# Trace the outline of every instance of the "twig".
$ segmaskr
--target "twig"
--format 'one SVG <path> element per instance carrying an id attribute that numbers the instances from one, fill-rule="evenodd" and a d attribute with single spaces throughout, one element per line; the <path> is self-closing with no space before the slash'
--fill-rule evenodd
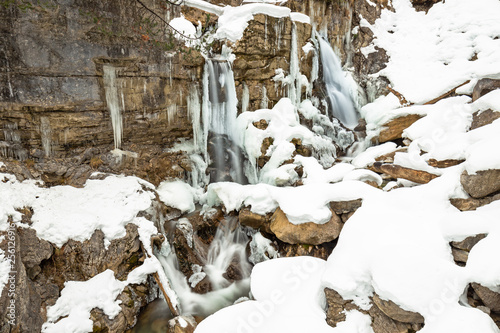
<path id="1" fill-rule="evenodd" d="M 467 80 L 467 81 L 459 85 L 442 95 L 432 100 L 425 103 L 423 104 L 426 105 L 434 104 L 442 99 L 447 97 L 455 93 L 457 89 L 469 83 L 470 81 L 471 80 Z"/>
<path id="2" fill-rule="evenodd" d="M 151 14 L 177 33 L 185 38 L 192 40 L 198 40 L 204 35 L 202 35 L 198 37 L 191 37 L 184 34 L 172 26 L 165 20 L 162 17 L 152 10 L 147 6 L 140 0 L 134 0 L 139 4 L 145 9 L 151 13 Z M 174 5 L 180 6 L 183 1 L 181 1 L 177 4 L 171 2 L 167 0 L 165 0 L 165 1 Z"/>

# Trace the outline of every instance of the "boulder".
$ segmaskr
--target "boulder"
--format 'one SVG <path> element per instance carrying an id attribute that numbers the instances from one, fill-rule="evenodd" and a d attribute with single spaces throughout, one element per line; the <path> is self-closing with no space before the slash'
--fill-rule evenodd
<path id="1" fill-rule="evenodd" d="M 355 199 L 357 200 L 341 201 L 334 201 L 330 202 L 330 207 L 335 213 L 339 215 L 344 214 L 348 214 L 356 211 L 362 204 L 362 199 Z"/>
<path id="2" fill-rule="evenodd" d="M 305 244 L 316 245 L 332 241 L 338 237 L 343 225 L 341 219 L 332 210 L 332 217 L 327 223 L 323 224 L 308 222 L 296 225 L 290 222 L 284 212 L 279 207 L 272 216 L 270 228 L 277 238 L 284 242 L 291 244 Z"/>
<path id="3" fill-rule="evenodd" d="M 484 111 L 478 111 L 473 114 L 473 118 L 470 129 L 471 130 L 490 124 L 494 121 L 500 118 L 500 112 L 491 110 L 492 109 L 488 109 Z"/>
<path id="4" fill-rule="evenodd" d="M 324 291 L 325 292 L 327 308 L 326 319 L 327 324 L 333 327 L 336 327 L 340 323 L 346 320 L 346 316 L 345 312 L 352 310 L 360 310 L 357 306 L 352 303 L 354 302 L 344 300 L 340 294 L 336 291 L 329 288 L 325 288 Z"/>
<path id="5" fill-rule="evenodd" d="M 461 177 L 461 183 L 464 189 L 471 197 L 476 198 L 482 198 L 490 194 L 500 191 L 500 169 L 491 169 L 489 170 L 485 170 L 479 171 L 475 174 L 468 174 L 465 170 Z"/>
<path id="6" fill-rule="evenodd" d="M 492 311 L 500 313 L 500 293 L 494 291 L 477 283 L 471 283 L 472 287 L 481 300 L 484 304 L 487 307 Z"/>
<path id="7" fill-rule="evenodd" d="M 386 123 L 382 125 L 382 129 L 379 134 L 378 141 L 380 143 L 382 143 L 402 138 L 402 134 L 405 129 L 409 127 L 415 122 L 421 118 L 422 118 L 422 115 L 414 114 L 409 114 L 407 115 L 401 116 L 391 120 Z"/>
<path id="8" fill-rule="evenodd" d="M 451 245 L 455 248 L 469 252 L 470 252 L 473 247 L 481 240 L 485 238 L 488 235 L 484 234 L 477 234 L 479 235 L 471 236 L 466 238 L 462 241 L 458 242 L 451 242 Z"/>
<path id="9" fill-rule="evenodd" d="M 400 322 L 407 323 L 413 323 L 424 324 L 424 318 L 418 313 L 404 310 L 395 303 L 389 300 L 384 300 L 380 298 L 376 293 L 373 297 L 373 301 L 376 306 L 386 315 L 392 319 Z"/>
<path id="10" fill-rule="evenodd" d="M 499 200 L 500 200 L 500 193 L 495 195 L 479 199 L 473 198 L 469 198 L 465 199 L 461 198 L 452 198 L 450 199 L 450 203 L 457 208 L 462 211 L 467 211 L 474 210 L 480 207 L 488 204 L 494 201 Z"/>
<path id="11" fill-rule="evenodd" d="M 262 230 L 266 232 L 271 233 L 270 224 L 270 218 L 267 216 L 258 214 L 251 212 L 250 208 L 244 208 L 240 210 L 238 218 L 241 225 L 250 227 L 258 230 Z"/>
<path id="12" fill-rule="evenodd" d="M 423 184 L 427 183 L 438 176 L 425 171 L 412 169 L 393 164 L 383 164 L 379 162 L 375 162 L 372 166 L 372 170 L 381 173 L 387 174 L 393 178 L 401 178 L 409 180 L 416 183 Z"/>
<path id="13" fill-rule="evenodd" d="M 475 86 L 473 90 L 472 97 L 472 101 L 474 101 L 485 95 L 491 91 L 495 90 L 500 88 L 500 80 L 496 79 L 482 78 L 484 79 L 479 80 Z"/>

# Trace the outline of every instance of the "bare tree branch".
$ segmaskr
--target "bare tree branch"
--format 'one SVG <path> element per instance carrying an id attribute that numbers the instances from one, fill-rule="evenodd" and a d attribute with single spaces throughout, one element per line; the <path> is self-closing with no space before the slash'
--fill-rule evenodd
<path id="1" fill-rule="evenodd" d="M 178 30 L 169 24 L 166 20 L 151 9 L 147 6 L 140 0 L 135 0 L 135 1 L 151 14 L 154 18 L 159 20 L 168 27 L 183 37 L 187 39 L 194 40 L 199 40 L 202 36 L 203 38 L 203 33 L 201 36 L 195 37 L 188 36 Z M 167 0 L 163 0 L 172 5 L 178 6 L 182 5 L 183 1 L 184 0 L 175 1 Z"/>

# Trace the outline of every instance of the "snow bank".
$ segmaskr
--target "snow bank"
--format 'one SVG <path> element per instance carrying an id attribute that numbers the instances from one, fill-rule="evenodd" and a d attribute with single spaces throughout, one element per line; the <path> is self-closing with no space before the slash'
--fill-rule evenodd
<path id="1" fill-rule="evenodd" d="M 223 14 L 219 17 L 218 24 L 218 28 L 216 32 L 215 37 L 219 39 L 227 39 L 234 42 L 242 38 L 244 31 L 247 27 L 250 20 L 252 20 L 254 15 L 259 14 L 263 14 L 278 18 L 289 17 L 291 13 L 290 9 L 286 7 L 279 7 L 271 4 L 259 3 L 250 4 L 242 5 L 237 7 L 227 6 L 223 8 Z"/>
<path id="2" fill-rule="evenodd" d="M 380 191 L 371 186 L 359 181 L 346 181 L 335 184 L 313 183 L 297 187 L 277 187 L 265 184 L 249 185 L 241 185 L 233 183 L 217 183 L 209 185 L 203 202 L 211 206 L 223 204 L 227 211 L 238 210 L 244 206 L 251 206 L 251 211 L 258 214 L 264 215 L 275 210 L 279 206 L 285 213 L 290 221 L 295 224 L 310 222 L 321 224 L 328 222 L 332 216 L 328 204 L 332 201 L 345 201 L 359 199 Z"/>
<path id="3" fill-rule="evenodd" d="M 335 329 L 326 324 L 324 311 L 325 301 L 320 279 L 325 267 L 325 261 L 311 257 L 296 257 L 270 260 L 257 264 L 252 271 L 251 282 L 251 291 L 256 300 L 243 302 L 224 309 L 207 318 L 199 324 L 195 331 L 197 333 L 207 333 L 218 332 L 222 333 L 247 332 L 263 333 L 280 332 L 371 332 L 369 326 L 371 322 L 369 317 L 356 311 L 348 313 L 347 322 Z M 269 279 L 270 275 L 274 279 Z"/>
<path id="4" fill-rule="evenodd" d="M 183 213 L 186 212 L 193 212 L 195 209 L 195 202 L 198 196 L 195 189 L 194 189 L 188 184 L 182 181 L 178 180 L 176 181 L 165 181 L 160 184 L 157 189 L 157 193 L 159 194 L 160 200 L 168 206 L 178 209 Z"/>
<path id="5" fill-rule="evenodd" d="M 375 34 L 374 45 L 386 50 L 390 60 L 387 67 L 378 74 L 388 77 L 394 89 L 403 95 L 408 101 L 421 104 L 435 98 L 468 80 L 500 73 L 500 41 L 497 37 L 500 33 L 500 3 L 496 0 L 452 0 L 436 3 L 427 13 L 414 11 L 409 0 L 395 0 L 391 3 L 396 11 L 384 10 L 373 26 L 364 20 L 364 25 L 369 27 Z"/>

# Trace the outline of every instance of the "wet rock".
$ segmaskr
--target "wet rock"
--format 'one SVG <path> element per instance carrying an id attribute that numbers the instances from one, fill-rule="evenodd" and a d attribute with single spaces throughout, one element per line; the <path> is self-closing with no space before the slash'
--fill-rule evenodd
<path id="1" fill-rule="evenodd" d="M 375 305 L 386 315 L 392 319 L 399 322 L 406 323 L 410 323 L 424 324 L 424 318 L 418 313 L 404 310 L 394 302 L 381 299 L 376 293 L 372 299 Z"/>
<path id="2" fill-rule="evenodd" d="M 473 90 L 472 97 L 472 101 L 475 101 L 481 97 L 494 90 L 500 88 L 500 80 L 496 79 L 482 78 L 484 79 L 479 80 L 475 86 Z"/>
<path id="3" fill-rule="evenodd" d="M 325 243 L 319 245 L 299 244 L 289 244 L 278 240 L 279 253 L 280 257 L 310 256 L 327 260 L 329 256 L 332 252 L 334 247 L 335 247 L 336 241 Z"/>
<path id="4" fill-rule="evenodd" d="M 304 223 L 296 225 L 291 223 L 286 216 L 286 215 L 279 207 L 272 216 L 270 228 L 277 238 L 284 242 L 291 244 L 305 244 L 316 245 L 332 241 L 338 237 L 343 225 L 339 217 L 332 211 L 332 217 L 326 224 L 318 224 L 311 222 Z"/>
<path id="5" fill-rule="evenodd" d="M 482 198 L 490 194 L 500 191 L 500 169 L 494 169 L 492 170 L 487 170 L 479 171 L 475 174 L 470 175 L 465 171 L 461 176 L 461 183 L 464 189 L 471 197 L 476 198 Z"/>
<path id="6" fill-rule="evenodd" d="M 193 333 L 197 325 L 196 321 L 193 317 L 189 316 L 179 316 L 172 319 L 168 322 L 168 328 L 170 333 Z"/>
<path id="7" fill-rule="evenodd" d="M 457 208 L 462 211 L 469 211 L 474 210 L 480 207 L 488 204 L 494 201 L 499 200 L 500 200 L 500 193 L 495 195 L 479 199 L 473 198 L 469 198 L 465 199 L 461 198 L 452 198 L 450 199 L 450 203 Z"/>
<path id="8" fill-rule="evenodd" d="M 382 130 L 381 130 L 378 138 L 378 142 L 382 143 L 402 138 L 402 134 L 405 129 L 409 127 L 415 122 L 421 118 L 422 118 L 422 115 L 413 114 L 409 114 L 395 118 L 382 125 Z"/>
<path id="9" fill-rule="evenodd" d="M 500 112 L 491 110 L 492 109 L 487 109 L 489 110 L 482 111 L 478 111 L 473 114 L 473 119 L 471 125 L 470 130 L 473 130 L 486 125 L 490 124 L 494 121 L 500 118 Z"/>
<path id="10" fill-rule="evenodd" d="M 238 218 L 241 225 L 250 227 L 258 230 L 262 230 L 268 233 L 271 233 L 270 224 L 270 217 L 268 216 L 261 215 L 251 212 L 250 208 L 244 208 L 239 211 Z"/>
<path id="11" fill-rule="evenodd" d="M 379 162 L 375 162 L 371 168 L 373 171 L 387 174 L 393 178 L 401 178 L 409 180 L 416 183 L 423 184 L 427 183 L 439 176 L 426 172 L 427 171 L 416 170 L 392 164 L 383 164 Z"/>
<path id="12" fill-rule="evenodd" d="M 492 311 L 499 313 L 500 313 L 500 293 L 494 291 L 477 283 L 472 283 L 471 285 L 474 290 L 486 307 L 487 307 Z"/>

